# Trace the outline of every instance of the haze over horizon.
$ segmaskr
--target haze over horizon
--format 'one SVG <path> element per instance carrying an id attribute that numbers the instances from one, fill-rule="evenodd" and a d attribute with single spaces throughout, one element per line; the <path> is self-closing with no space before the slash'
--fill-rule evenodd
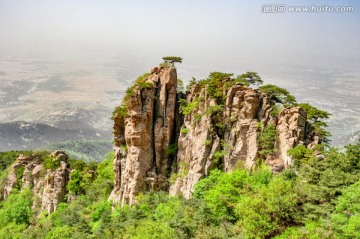
<path id="1" fill-rule="evenodd" d="M 82 80 L 75 74 L 61 78 L 74 90 L 70 93 L 56 94 L 52 103 L 60 102 L 68 97 L 69 101 L 89 102 L 93 100 L 109 108 L 117 104 L 122 93 L 135 77 L 159 63 L 163 55 L 178 55 L 184 58 L 184 63 L 178 66 L 179 77 L 187 83 L 193 76 L 199 79 L 204 78 L 212 71 L 232 72 L 238 74 L 248 71 L 257 71 L 267 83 L 273 83 L 286 88 L 301 101 L 305 101 L 327 110 L 334 115 L 330 122 L 331 131 L 337 138 L 355 134 L 360 131 L 360 83 L 360 17 L 358 1 L 280 1 L 270 2 L 265 0 L 248 2 L 231 0 L 223 1 L 208 0 L 171 2 L 163 0 L 149 1 L 142 0 L 126 1 L 65 0 L 61 1 L 22 0 L 12 1 L 0 0 L 0 71 L 5 73 L 0 79 L 8 82 L 21 80 L 30 81 L 31 77 L 50 77 L 77 72 L 83 72 Z M 262 13 L 262 6 L 266 4 L 285 4 L 289 6 L 353 6 L 355 11 L 346 13 L 314 12 L 307 12 Z M 36 107 L 39 98 L 45 92 L 30 90 L 42 82 L 42 80 L 25 90 L 28 107 Z M 119 91 L 117 96 L 109 100 L 106 92 L 111 91 Z M 0 113 L 4 114 L 10 111 L 10 106 L 0 108 Z M 22 68 L 24 63 L 32 65 L 31 75 L 29 68 Z M 0 86 L 0 98 L 7 89 Z M 82 88 L 86 82 L 90 81 L 89 88 Z M 14 66 L 11 61 L 23 62 Z M 53 65 L 61 61 L 63 65 Z M 99 89 L 96 84 L 103 84 Z M 349 128 L 344 131 L 345 124 Z"/>

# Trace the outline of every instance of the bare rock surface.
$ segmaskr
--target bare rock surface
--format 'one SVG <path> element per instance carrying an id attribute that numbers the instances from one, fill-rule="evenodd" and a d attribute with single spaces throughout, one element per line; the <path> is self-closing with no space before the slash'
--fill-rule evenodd
<path id="1" fill-rule="evenodd" d="M 66 187 L 69 180 L 69 175 L 70 171 L 67 163 L 68 155 L 63 151 L 55 151 L 50 156 L 53 160 L 58 162 L 58 166 L 55 170 L 49 169 L 45 169 L 41 160 L 35 156 L 28 156 L 20 155 L 14 164 L 11 166 L 10 171 L 7 177 L 5 187 L 4 187 L 2 196 L 5 201 L 15 187 L 21 190 L 27 187 L 30 187 L 37 199 L 34 202 L 33 208 L 40 206 L 41 209 L 45 209 L 49 214 L 55 211 L 59 202 L 64 202 L 67 191 Z"/>
<path id="2" fill-rule="evenodd" d="M 174 121 L 177 95 L 176 91 L 177 81 L 176 68 L 160 68 L 156 67 L 151 70 L 151 74 L 143 81 L 150 83 L 154 86 L 143 88 L 135 87 L 133 95 L 127 100 L 127 116 L 115 115 L 114 120 L 115 157 L 114 161 L 115 181 L 115 186 L 113 191 L 110 196 L 111 201 L 133 204 L 136 195 L 141 191 L 150 190 L 166 189 L 168 185 L 167 179 L 172 162 L 166 153 L 166 149 L 174 142 Z"/>

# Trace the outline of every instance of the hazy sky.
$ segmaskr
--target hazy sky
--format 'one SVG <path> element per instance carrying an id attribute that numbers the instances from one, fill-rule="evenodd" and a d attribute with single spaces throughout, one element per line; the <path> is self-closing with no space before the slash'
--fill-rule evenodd
<path id="1" fill-rule="evenodd" d="M 360 43 L 360 1 L 331 1 L 317 0 L 313 1 L 253 0 L 129 0 L 0 0 L 0 62 L 2 57 L 15 56 L 15 61 L 24 61 L 30 56 L 42 57 L 41 61 L 58 60 L 74 68 L 85 65 L 90 72 L 96 73 L 98 84 L 102 84 L 105 76 L 107 83 L 116 82 L 111 88 L 122 94 L 131 80 L 159 63 L 164 55 L 177 55 L 183 57 L 184 61 L 178 68 L 179 77 L 186 82 L 194 76 L 198 79 L 204 78 L 212 71 L 232 72 L 238 74 L 247 71 L 257 71 L 266 82 L 285 87 L 301 101 L 307 102 L 333 113 L 331 129 L 335 136 L 345 134 L 344 127 L 353 132 L 359 129 L 360 123 Z M 311 12 L 293 13 L 288 11 L 289 6 L 354 6 L 354 12 L 349 13 Z M 286 4 L 286 13 L 263 13 L 261 7 L 266 4 Z M 16 76 L 16 68 L 14 81 L 23 76 Z M 72 83 L 76 83 L 77 78 L 72 78 Z"/>
<path id="2" fill-rule="evenodd" d="M 183 0 L 179 1 L 163 0 L 116 0 L 0 0 L 0 54 L 32 52 L 50 52 L 66 54 L 108 53 L 117 54 L 145 55 L 150 57 L 154 55 L 181 55 L 186 60 L 193 61 L 217 59 L 256 61 L 260 63 L 305 62 L 331 58 L 359 60 L 360 44 L 360 1 L 291 1 L 271 0 L 253 1 L 231 0 Z M 261 5 L 271 3 L 293 5 L 306 5 L 355 6 L 354 13 L 261 13 Z"/>

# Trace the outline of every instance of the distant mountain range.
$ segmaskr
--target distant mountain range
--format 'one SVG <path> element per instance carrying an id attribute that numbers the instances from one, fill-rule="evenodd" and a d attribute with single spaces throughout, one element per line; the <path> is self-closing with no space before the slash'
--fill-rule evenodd
<path id="1" fill-rule="evenodd" d="M 41 123 L 33 123 L 22 121 L 15 121 L 17 122 L 0 123 L 0 151 L 4 151 L 39 148 L 49 144 L 66 141 L 83 140 L 109 140 L 111 137 L 111 130 L 105 130 L 97 129 L 89 125 L 87 125 L 78 121 L 70 121 L 68 122 L 64 121 L 58 122 L 60 127 L 56 127 Z M 82 125 L 78 128 L 71 127 L 65 128 L 66 124 L 70 126 Z"/>
<path id="2" fill-rule="evenodd" d="M 67 152 L 71 158 L 81 159 L 86 162 L 94 161 L 98 162 L 102 162 L 104 159 L 106 154 L 113 151 L 113 145 L 110 140 L 106 141 L 102 140 L 101 141 L 97 140 L 78 140 L 76 141 L 69 141 L 51 144 L 44 147 L 40 148 L 40 150 L 52 151 L 59 150 L 63 150 Z"/>

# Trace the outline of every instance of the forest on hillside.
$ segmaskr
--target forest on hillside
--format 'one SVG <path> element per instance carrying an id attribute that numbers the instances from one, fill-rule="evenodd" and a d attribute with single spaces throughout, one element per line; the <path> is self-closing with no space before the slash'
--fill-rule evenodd
<path id="1" fill-rule="evenodd" d="M 112 208 L 112 202 L 107 200 L 113 185 L 113 154 L 108 154 L 103 162 L 98 164 L 72 160 L 70 164 L 73 176 L 68 185 L 68 191 L 79 196 L 69 204 L 61 203 L 56 211 L 50 215 L 45 212 L 31 208 L 34 197 L 29 189 L 12 193 L 8 199 L 0 203 L 0 238 L 150 238 L 284 238 L 359 238 L 360 221 L 360 143 L 348 145 L 344 152 L 332 147 L 323 151 L 325 158 L 314 157 L 314 150 L 298 147 L 291 152 L 297 163 L 293 168 L 288 169 L 275 176 L 265 164 L 250 172 L 240 167 L 229 174 L 218 170 L 213 170 L 209 177 L 199 181 L 192 199 L 186 200 L 179 197 L 170 197 L 164 192 L 150 192 L 139 195 L 137 205 Z M 0 154 L 1 165 L 10 165 L 18 153 L 10 152 Z M 97 169 L 96 179 L 89 178 L 89 170 Z M 3 185 L 6 169 L 2 168 L 0 184 Z"/>

